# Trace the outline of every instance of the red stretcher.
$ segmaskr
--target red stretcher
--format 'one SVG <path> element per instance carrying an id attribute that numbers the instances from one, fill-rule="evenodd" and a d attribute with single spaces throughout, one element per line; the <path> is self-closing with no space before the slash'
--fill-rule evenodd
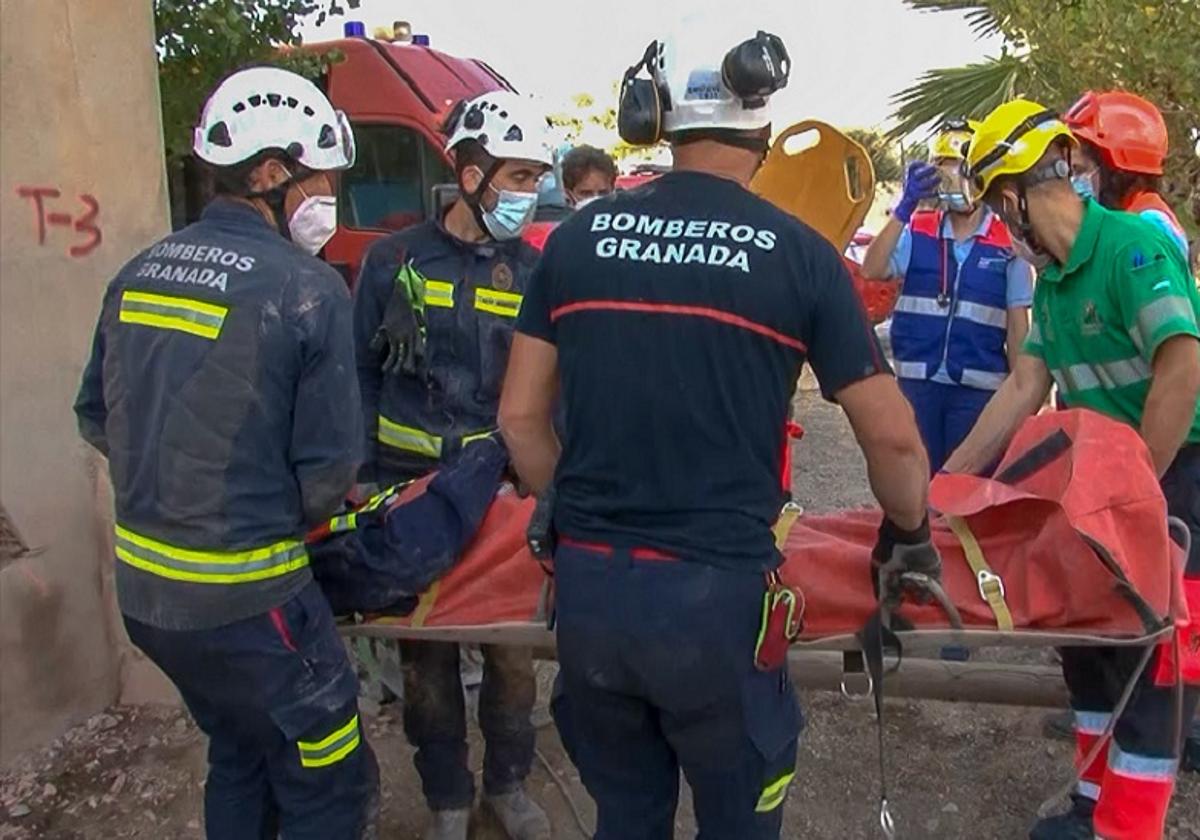
<path id="1" fill-rule="evenodd" d="M 940 474 L 931 484 L 934 540 L 943 558 L 943 588 L 961 618 L 962 629 L 953 628 L 946 610 L 936 604 L 901 604 L 895 615 L 900 638 L 933 644 L 1030 645 L 1141 644 L 1166 639 L 1189 622 L 1182 578 L 1186 549 L 1169 532 L 1166 507 L 1148 452 L 1134 429 L 1087 411 L 1064 411 L 1032 417 L 1019 431 L 993 478 Z M 483 643 L 498 636 L 546 644 L 544 571 L 525 546 L 525 532 L 535 501 L 502 491 L 494 500 L 475 537 L 457 564 L 422 595 L 411 615 L 369 618 L 347 632 L 380 637 L 424 637 Z M 880 514 L 864 509 L 823 516 L 793 516 L 786 511 L 775 528 L 785 561 L 780 570 L 784 582 L 802 590 L 807 607 L 799 647 L 852 651 L 860 646 L 858 634 L 877 607 L 868 570 Z"/>

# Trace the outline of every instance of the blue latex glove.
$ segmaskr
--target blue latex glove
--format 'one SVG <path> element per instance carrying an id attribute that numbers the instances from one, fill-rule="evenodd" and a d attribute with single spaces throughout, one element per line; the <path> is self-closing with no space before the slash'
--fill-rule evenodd
<path id="1" fill-rule="evenodd" d="M 907 167 L 902 195 L 893 212 L 894 217 L 904 224 L 908 224 L 920 201 L 935 196 L 940 182 L 940 176 L 936 167 L 925 162 L 913 161 Z"/>

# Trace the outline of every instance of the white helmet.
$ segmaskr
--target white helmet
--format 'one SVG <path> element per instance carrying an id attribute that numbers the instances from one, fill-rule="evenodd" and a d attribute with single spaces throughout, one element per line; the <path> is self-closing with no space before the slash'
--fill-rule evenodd
<path id="1" fill-rule="evenodd" d="M 771 124 L 770 93 L 786 84 L 790 62 L 780 40 L 761 32 L 733 49 L 734 44 L 725 27 L 689 27 L 680 34 L 659 41 L 655 59 L 650 69 L 659 90 L 665 93 L 662 124 L 663 134 L 695 129 L 720 129 L 755 130 Z M 743 56 L 742 49 L 763 66 L 756 71 L 768 70 L 779 79 L 767 89 L 755 91 L 753 96 L 736 94 L 731 87 L 729 62 L 734 55 Z M 774 38 L 774 44 L 763 40 Z"/>
<path id="2" fill-rule="evenodd" d="M 445 149 L 451 151 L 464 140 L 475 140 L 493 157 L 500 159 L 515 159 L 535 161 L 553 167 L 553 156 L 547 132 L 548 124 L 545 115 L 537 112 L 532 102 L 511 91 L 492 91 L 459 104 Z"/>
<path id="3" fill-rule="evenodd" d="M 247 160 L 266 149 L 281 149 L 310 170 L 337 170 L 351 167 L 355 159 L 355 144 L 352 130 L 344 113 L 335 109 L 325 95 L 310 81 L 294 73 L 274 67 L 256 67 L 233 73 L 219 85 L 206 102 L 199 124 L 194 130 L 193 150 L 200 159 L 217 166 L 231 166 Z"/>

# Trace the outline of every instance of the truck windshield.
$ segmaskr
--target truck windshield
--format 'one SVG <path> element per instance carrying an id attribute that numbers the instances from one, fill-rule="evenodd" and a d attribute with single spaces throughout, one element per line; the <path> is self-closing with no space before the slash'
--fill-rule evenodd
<path id="1" fill-rule="evenodd" d="M 414 130 L 403 126 L 376 124 L 356 124 L 354 128 L 357 147 L 357 157 L 354 167 L 342 176 L 341 223 L 348 228 L 398 230 L 418 223 L 426 219 L 432 185 L 455 181 L 453 173 L 439 152 Z"/>

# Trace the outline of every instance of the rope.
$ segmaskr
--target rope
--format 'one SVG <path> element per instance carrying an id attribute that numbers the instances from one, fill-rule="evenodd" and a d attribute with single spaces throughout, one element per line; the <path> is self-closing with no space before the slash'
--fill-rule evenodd
<path id="1" fill-rule="evenodd" d="M 585 820 L 565 783 L 551 765 L 539 747 L 535 749 L 535 756 L 554 782 L 572 814 L 578 831 L 585 838 L 592 838 L 595 832 L 589 829 Z"/>
<path id="2" fill-rule="evenodd" d="M 1078 765 L 1070 780 L 1038 807 L 1038 818 L 1044 819 L 1068 801 L 1070 795 L 1075 789 L 1082 777 L 1083 771 L 1093 763 L 1103 749 L 1107 749 L 1118 722 L 1133 694 L 1141 677 L 1156 649 L 1156 645 L 1148 645 L 1145 650 L 1139 663 L 1125 686 L 1122 694 L 1114 708 L 1110 719 L 1104 731 L 1088 753 Z"/>

